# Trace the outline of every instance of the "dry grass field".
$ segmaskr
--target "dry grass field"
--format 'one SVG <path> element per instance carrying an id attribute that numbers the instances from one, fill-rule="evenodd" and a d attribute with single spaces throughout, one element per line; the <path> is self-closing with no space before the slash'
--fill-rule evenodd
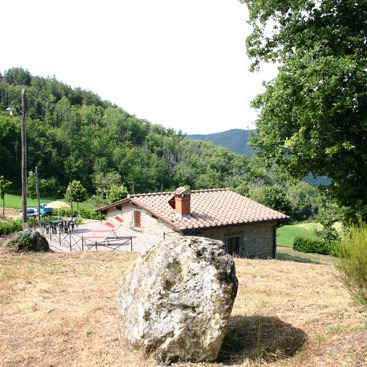
<path id="1" fill-rule="evenodd" d="M 73 367 L 106 366 L 110 367 L 125 366 L 147 367 L 156 366 L 154 361 L 145 361 L 140 356 L 129 351 L 118 341 L 117 308 L 118 283 L 129 264 L 136 258 L 137 254 L 111 252 L 81 253 L 12 254 L 0 247 L 0 367 L 19 367 L 26 366 L 49 367 L 64 366 Z M 333 266 L 326 257 L 311 257 L 307 262 L 288 249 L 279 252 L 281 260 L 256 260 L 236 259 L 236 267 L 239 280 L 239 290 L 226 337 L 217 363 L 183 364 L 178 366 L 216 367 L 221 366 L 300 366 L 339 366 L 367 366 L 367 329 L 364 316 L 359 309 L 351 305 L 349 297 L 337 280 Z"/>

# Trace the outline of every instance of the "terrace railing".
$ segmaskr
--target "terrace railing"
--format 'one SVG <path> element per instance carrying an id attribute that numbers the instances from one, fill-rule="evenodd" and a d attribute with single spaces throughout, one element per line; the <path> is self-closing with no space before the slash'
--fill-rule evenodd
<path id="1" fill-rule="evenodd" d="M 61 228 L 55 230 L 48 225 L 43 223 L 40 229 L 48 240 L 50 247 L 57 251 L 65 252 L 66 251 L 118 251 L 133 251 L 133 236 L 127 236 L 106 238 L 102 240 L 85 236 L 85 232 L 77 229 L 73 230 L 65 230 Z"/>

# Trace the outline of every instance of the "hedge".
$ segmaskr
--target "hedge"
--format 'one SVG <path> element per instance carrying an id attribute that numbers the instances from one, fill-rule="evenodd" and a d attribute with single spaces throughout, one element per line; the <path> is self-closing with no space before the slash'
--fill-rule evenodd
<path id="1" fill-rule="evenodd" d="M 324 240 L 312 239 L 301 237 L 296 237 L 293 242 L 293 249 L 296 251 L 308 253 L 314 253 L 326 255 L 334 255 L 334 244 L 330 242 L 328 242 Z"/>
<path id="2" fill-rule="evenodd" d="M 1 221 L 0 224 L 0 236 L 4 236 L 22 230 L 22 223 L 21 219 L 17 219 L 15 220 L 5 221 Z"/>

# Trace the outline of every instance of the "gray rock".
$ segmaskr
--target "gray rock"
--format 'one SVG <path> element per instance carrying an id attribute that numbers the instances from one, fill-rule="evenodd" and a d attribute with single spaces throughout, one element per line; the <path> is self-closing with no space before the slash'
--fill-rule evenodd
<path id="1" fill-rule="evenodd" d="M 233 258 L 225 252 L 223 242 L 201 237 L 183 237 L 166 240 L 156 244 L 140 257 L 128 270 L 120 286 L 119 300 L 119 328 L 120 336 L 124 344 L 143 353 L 145 357 L 153 358 L 162 363 L 167 364 L 180 361 L 188 361 L 195 362 L 216 360 L 225 334 L 227 324 L 237 291 L 237 282 Z"/>
<path id="2" fill-rule="evenodd" d="M 21 252 L 31 251 L 38 252 L 45 252 L 50 251 L 49 245 L 47 240 L 42 234 L 37 231 L 30 229 L 25 230 L 17 232 L 15 236 L 8 240 L 5 245 L 10 249 L 14 251 Z"/>

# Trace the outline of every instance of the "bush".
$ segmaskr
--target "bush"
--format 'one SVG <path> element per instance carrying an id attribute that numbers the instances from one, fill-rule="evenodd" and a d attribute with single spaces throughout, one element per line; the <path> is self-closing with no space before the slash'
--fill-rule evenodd
<path id="1" fill-rule="evenodd" d="M 293 245 L 293 249 L 296 251 L 308 253 L 314 253 L 326 255 L 334 255 L 334 247 L 333 243 L 322 240 L 312 239 L 301 237 L 296 237 L 294 240 Z"/>
<path id="2" fill-rule="evenodd" d="M 81 209 L 80 214 L 83 218 L 90 219 L 102 220 L 106 217 L 103 214 L 95 210 L 82 210 Z"/>
<path id="3" fill-rule="evenodd" d="M 339 273 L 339 277 L 340 279 L 347 289 L 356 303 L 361 305 L 367 310 L 367 224 L 362 223 L 357 226 L 351 226 L 350 233 L 346 238 L 339 242 L 336 248 L 336 253 L 340 260 L 335 265 Z"/>
<path id="4" fill-rule="evenodd" d="M 106 217 L 105 216 L 99 212 L 95 210 L 84 210 L 82 209 L 78 211 L 80 212 L 74 210 L 73 214 L 75 218 L 76 217 L 79 216 L 86 219 L 91 219 L 102 220 Z M 61 217 L 71 217 L 72 213 L 70 209 L 60 209 L 57 214 Z"/>
<path id="5" fill-rule="evenodd" d="M 22 230 L 22 221 L 19 219 L 15 220 L 12 220 L 8 221 L 0 222 L 0 236 L 4 236 L 18 231 Z"/>

